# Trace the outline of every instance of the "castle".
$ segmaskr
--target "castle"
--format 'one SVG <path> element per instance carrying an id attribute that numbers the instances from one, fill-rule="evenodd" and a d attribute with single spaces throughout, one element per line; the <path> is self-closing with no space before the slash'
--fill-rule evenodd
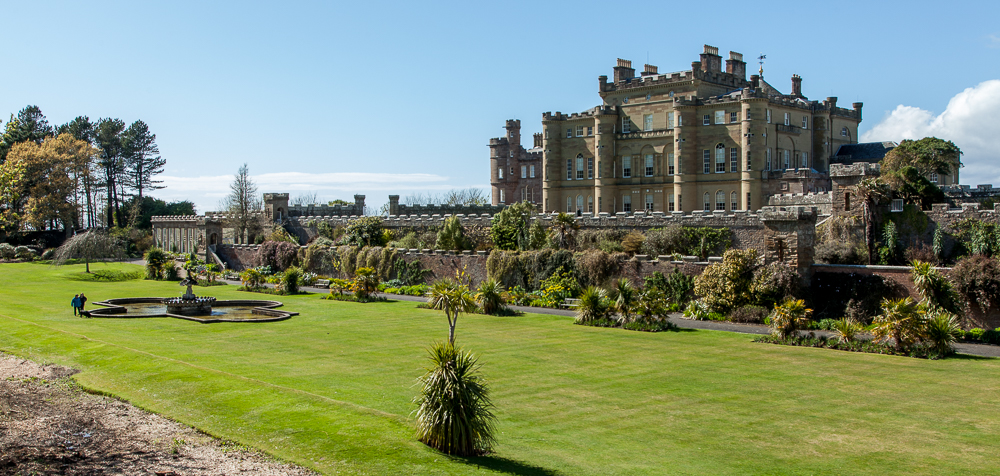
<path id="1" fill-rule="evenodd" d="M 857 144 L 858 126 L 862 119 L 862 102 L 853 103 L 851 109 L 839 107 L 836 96 L 817 102 L 802 95 L 802 77 L 793 75 L 790 94 L 781 93 L 757 73 L 747 78 L 742 54 L 731 51 L 724 67 L 717 48 L 706 45 L 699 61 L 692 62 L 690 70 L 660 75 L 656 66 L 647 65 L 637 78 L 630 61 L 619 59 L 612 80 L 600 75 L 598 85 L 602 104 L 579 114 L 543 113 L 543 134 L 535 136 L 534 147 L 526 151 L 520 144 L 520 121 L 506 121 L 507 137 L 490 139 L 491 184 L 494 204 L 522 201 L 541 202 L 544 211 L 590 212 L 679 211 L 719 211 L 758 210 L 774 194 L 830 191 L 829 166 L 843 146 Z"/>

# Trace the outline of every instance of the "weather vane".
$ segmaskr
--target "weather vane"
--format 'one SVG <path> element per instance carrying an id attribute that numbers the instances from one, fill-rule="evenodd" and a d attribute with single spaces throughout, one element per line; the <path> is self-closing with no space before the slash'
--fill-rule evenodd
<path id="1" fill-rule="evenodd" d="M 757 57 L 760 66 L 759 71 L 760 76 L 763 77 L 763 63 L 764 65 L 766 59 L 766 55 L 762 53 Z"/>

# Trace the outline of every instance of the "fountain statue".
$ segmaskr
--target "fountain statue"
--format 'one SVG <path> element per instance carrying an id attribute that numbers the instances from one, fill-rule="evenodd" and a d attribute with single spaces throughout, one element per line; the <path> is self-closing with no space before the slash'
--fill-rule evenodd
<path id="1" fill-rule="evenodd" d="M 216 299 L 215 297 L 197 297 L 193 292 L 192 287 L 197 281 L 188 278 L 181 281 L 178 285 L 187 286 L 185 294 L 179 298 L 172 298 L 164 299 L 163 301 L 167 308 L 167 312 L 172 314 L 189 315 L 210 315 L 212 312 L 212 306 Z"/>

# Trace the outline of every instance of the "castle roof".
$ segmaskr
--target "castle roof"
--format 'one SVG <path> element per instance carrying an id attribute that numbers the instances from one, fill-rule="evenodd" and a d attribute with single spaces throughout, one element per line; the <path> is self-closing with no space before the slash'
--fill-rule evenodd
<path id="1" fill-rule="evenodd" d="M 841 145 L 831 161 L 833 163 L 851 164 L 859 162 L 876 163 L 880 161 L 887 153 L 898 145 L 894 142 L 890 141 L 884 141 L 882 142 L 876 142 Z"/>

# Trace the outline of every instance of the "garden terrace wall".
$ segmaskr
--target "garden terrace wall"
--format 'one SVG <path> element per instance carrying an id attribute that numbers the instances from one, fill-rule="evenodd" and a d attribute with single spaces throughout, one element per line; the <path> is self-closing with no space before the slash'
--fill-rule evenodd
<path id="1" fill-rule="evenodd" d="M 852 273 L 860 275 L 876 275 L 900 286 L 911 297 L 916 300 L 920 299 L 919 293 L 915 289 L 910 273 L 910 267 L 906 266 L 887 266 L 853 265 L 815 264 L 811 267 L 811 272 L 813 276 L 819 273 L 835 273 L 848 274 Z M 950 268 L 935 268 L 945 273 L 950 272 Z"/>

